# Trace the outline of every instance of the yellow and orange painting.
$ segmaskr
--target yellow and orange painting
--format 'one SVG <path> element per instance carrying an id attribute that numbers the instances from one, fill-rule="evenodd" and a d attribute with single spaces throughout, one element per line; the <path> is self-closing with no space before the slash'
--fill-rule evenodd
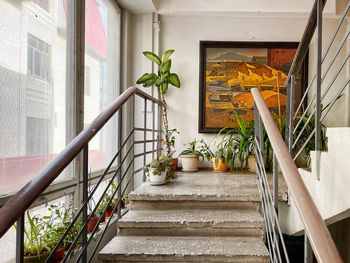
<path id="1" fill-rule="evenodd" d="M 253 109 L 254 103 L 250 90 L 255 87 L 259 89 L 268 107 L 277 114 L 279 106 L 283 112 L 286 107 L 286 88 L 285 83 L 288 72 L 296 52 L 296 48 L 210 48 L 206 48 L 204 94 L 205 98 L 204 105 L 204 124 L 205 128 L 217 128 L 237 125 L 232 112 L 236 110 L 242 119 L 254 119 L 254 113 Z M 300 81 L 300 76 L 297 81 Z"/>

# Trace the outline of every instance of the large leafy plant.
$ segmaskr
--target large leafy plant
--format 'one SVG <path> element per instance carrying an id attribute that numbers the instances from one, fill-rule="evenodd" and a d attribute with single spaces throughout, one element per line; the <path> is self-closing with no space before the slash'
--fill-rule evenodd
<path id="1" fill-rule="evenodd" d="M 146 58 L 147 58 L 158 65 L 158 70 L 157 74 L 153 73 L 146 73 L 137 80 L 136 84 L 141 84 L 145 87 L 150 87 L 154 85 L 157 87 L 159 95 L 162 105 L 163 117 L 165 130 L 166 148 L 167 153 L 170 157 L 171 151 L 170 146 L 171 142 L 171 138 L 169 138 L 169 127 L 167 113 L 166 103 L 164 95 L 165 95 L 168 89 L 169 84 L 170 84 L 180 89 L 181 84 L 178 75 L 170 72 L 172 63 L 170 56 L 175 50 L 171 49 L 164 52 L 161 59 L 153 52 L 147 51 L 143 52 Z"/>

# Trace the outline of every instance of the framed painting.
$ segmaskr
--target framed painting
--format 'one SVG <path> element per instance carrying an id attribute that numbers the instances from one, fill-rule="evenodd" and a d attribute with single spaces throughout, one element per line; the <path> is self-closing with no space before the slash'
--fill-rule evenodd
<path id="1" fill-rule="evenodd" d="M 216 133 L 224 127 L 232 127 L 237 125 L 235 111 L 244 120 L 254 118 L 254 102 L 250 89 L 256 87 L 259 89 L 264 99 L 271 111 L 278 113 L 279 109 L 283 113 L 286 108 L 286 100 L 287 88 L 285 84 L 288 73 L 297 50 L 298 42 L 234 42 L 200 41 L 200 70 L 199 103 L 199 133 Z M 295 91 L 295 104 L 300 102 L 307 78 L 307 58 L 306 58 L 298 76 L 296 76 Z"/>

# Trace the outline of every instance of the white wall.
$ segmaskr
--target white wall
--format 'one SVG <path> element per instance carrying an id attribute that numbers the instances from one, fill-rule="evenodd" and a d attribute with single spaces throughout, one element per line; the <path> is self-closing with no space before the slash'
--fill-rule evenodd
<path id="1" fill-rule="evenodd" d="M 179 153 L 184 149 L 184 145 L 195 138 L 204 138 L 209 142 L 215 138 L 215 135 L 207 134 L 198 134 L 199 72 L 199 40 L 206 40 L 231 41 L 297 41 L 301 38 L 306 22 L 306 18 L 270 18 L 244 17 L 246 18 L 201 16 L 196 17 L 182 16 L 161 16 L 160 43 L 160 47 L 161 51 L 172 48 L 176 50 L 172 56 L 173 62 L 172 71 L 179 74 L 182 85 L 180 89 L 172 87 L 167 92 L 166 97 L 168 104 L 170 128 L 177 128 L 181 133 L 177 138 L 176 145 L 177 153 Z"/>

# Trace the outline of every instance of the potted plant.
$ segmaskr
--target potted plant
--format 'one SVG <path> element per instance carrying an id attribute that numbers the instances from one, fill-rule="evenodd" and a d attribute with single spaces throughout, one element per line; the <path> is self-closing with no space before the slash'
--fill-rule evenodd
<path id="1" fill-rule="evenodd" d="M 198 163 L 200 158 L 202 158 L 202 163 L 204 159 L 204 157 L 203 153 L 199 150 L 195 149 L 198 142 L 199 143 L 196 139 L 189 143 L 189 147 L 180 153 L 180 155 L 182 162 L 182 170 L 185 172 L 193 172 L 198 171 Z"/>
<path id="2" fill-rule="evenodd" d="M 38 215 L 31 217 L 29 211 L 27 211 L 27 217 L 29 228 L 25 227 L 24 232 L 25 237 L 24 240 L 24 262 L 33 262 L 38 263 L 45 262 L 48 257 L 50 253 L 51 248 L 47 245 L 47 239 L 45 235 L 46 225 Z M 16 224 L 15 227 L 16 229 Z"/>
<path id="3" fill-rule="evenodd" d="M 147 51 L 143 52 L 144 56 L 150 60 L 158 65 L 158 69 L 157 74 L 153 73 L 146 73 L 137 80 L 136 84 L 141 84 L 145 87 L 150 87 L 154 85 L 157 87 L 162 106 L 163 119 L 165 131 L 166 147 L 167 156 L 171 156 L 171 134 L 169 131 L 169 127 L 167 113 L 166 103 L 164 94 L 165 95 L 168 89 L 169 84 L 170 84 L 180 89 L 181 84 L 178 75 L 174 73 L 170 73 L 172 62 L 169 58 L 174 51 L 175 50 L 171 49 L 164 52 L 161 59 L 155 54 L 151 52 Z"/>
<path id="4" fill-rule="evenodd" d="M 165 156 L 158 157 L 150 163 L 145 166 L 144 168 L 148 175 L 150 180 L 150 184 L 155 185 L 161 185 L 167 183 L 170 178 L 174 178 L 174 173 L 173 164 L 171 158 L 167 155 L 163 155 Z"/>
<path id="5" fill-rule="evenodd" d="M 253 172 L 255 171 L 255 162 L 254 151 L 255 143 L 254 124 L 254 120 L 245 120 L 243 121 L 236 111 L 231 112 L 235 115 L 237 122 L 238 126 L 232 127 L 226 127 L 222 129 L 219 133 L 219 135 L 224 133 L 223 143 L 227 149 L 227 155 L 231 154 L 233 162 L 236 157 L 237 157 L 240 163 L 241 168 L 244 167 Z"/>

